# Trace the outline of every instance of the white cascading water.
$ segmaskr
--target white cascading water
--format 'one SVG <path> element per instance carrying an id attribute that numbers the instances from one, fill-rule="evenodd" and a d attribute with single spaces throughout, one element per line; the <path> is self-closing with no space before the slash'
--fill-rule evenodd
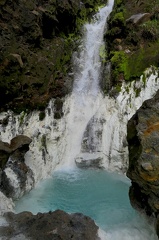
<path id="1" fill-rule="evenodd" d="M 114 0 L 109 0 L 108 5 L 100 10 L 95 16 L 95 21 L 90 24 L 86 24 L 84 27 L 84 32 L 85 32 L 82 45 L 82 49 L 80 53 L 74 54 L 74 58 L 76 70 L 74 82 L 73 91 L 71 97 L 70 96 L 69 112 L 66 116 L 66 123 L 67 127 L 64 138 L 67 143 L 62 156 L 62 160 L 59 167 L 64 169 L 69 168 L 74 168 L 75 164 L 75 157 L 80 153 L 82 140 L 83 135 L 86 129 L 88 123 L 98 110 L 101 104 L 101 100 L 103 97 L 100 90 L 99 83 L 101 68 L 101 63 L 99 54 L 101 45 L 102 47 L 103 42 L 103 36 L 106 26 L 106 21 L 109 15 L 113 8 Z"/>

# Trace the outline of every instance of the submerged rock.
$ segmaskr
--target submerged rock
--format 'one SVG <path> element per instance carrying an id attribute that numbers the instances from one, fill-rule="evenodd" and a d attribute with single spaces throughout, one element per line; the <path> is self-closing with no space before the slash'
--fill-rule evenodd
<path id="1" fill-rule="evenodd" d="M 33 215 L 31 212 L 24 212 L 16 214 L 10 212 L 5 214 L 5 217 L 9 224 L 9 225 L 4 227 L 0 227 L 0 237 L 6 237 L 10 239 L 16 236 L 17 237 L 13 239 L 34 239 L 43 240 L 45 239 L 50 240 L 54 239 L 54 240 L 58 239 L 69 240 L 73 239 L 74 240 L 98 240 L 97 234 L 98 228 L 90 217 L 85 216 L 80 213 L 69 214 L 65 212 L 60 210 L 55 210 L 57 211 L 46 213 L 38 213 L 37 215 Z"/>
<path id="2" fill-rule="evenodd" d="M 143 210 L 149 215 L 156 216 L 158 219 L 159 213 L 159 90 L 153 99 L 151 99 L 144 102 L 142 106 L 130 120 L 128 123 L 128 126 L 127 130 L 128 134 L 127 138 L 129 147 L 129 167 L 127 172 L 127 176 L 132 180 L 132 185 L 130 188 L 130 200 L 133 206 L 138 209 Z"/>
<path id="3" fill-rule="evenodd" d="M 96 153 L 92 152 L 94 153 L 82 153 L 78 155 L 75 159 L 76 165 L 80 168 L 102 168 L 103 158 L 103 154 L 101 153 Z"/>

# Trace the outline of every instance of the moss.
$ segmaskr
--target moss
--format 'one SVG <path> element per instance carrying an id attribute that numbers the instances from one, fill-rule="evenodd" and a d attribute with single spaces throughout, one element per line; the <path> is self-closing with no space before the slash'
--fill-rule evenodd
<path id="1" fill-rule="evenodd" d="M 128 66 L 130 74 L 131 80 L 142 75 L 146 68 L 152 66 L 150 65 L 154 65 L 158 66 L 159 62 L 159 54 L 157 49 L 158 49 L 159 44 L 157 41 L 156 43 L 149 45 L 142 49 L 142 48 L 137 51 L 129 57 L 128 62 Z"/>
<path id="2" fill-rule="evenodd" d="M 115 3 L 115 5 L 119 7 L 123 4 L 124 0 L 116 0 Z"/>
<path id="3" fill-rule="evenodd" d="M 159 29 L 158 31 L 159 17 L 158 10 L 159 4 L 158 0 L 153 1 L 153 3 L 147 0 L 136 3 L 134 1 L 116 0 L 114 6 L 114 8 L 111 14 L 110 18 L 108 22 L 108 30 L 105 37 L 107 42 L 107 48 L 108 52 L 107 57 L 108 62 L 110 59 L 113 65 L 112 72 L 112 82 L 114 85 L 118 81 L 123 80 L 130 81 L 138 79 L 143 73 L 147 68 L 153 65 L 157 67 L 159 66 L 159 56 L 158 52 L 159 44 Z M 140 13 L 142 12 L 149 12 L 151 17 L 144 19 L 144 23 L 132 24 L 126 20 L 134 14 Z"/>
<path id="4" fill-rule="evenodd" d="M 104 63 L 106 61 L 107 55 L 105 47 L 105 45 L 101 45 L 100 49 L 99 50 L 99 55 L 101 59 L 102 62 Z"/>
<path id="5" fill-rule="evenodd" d="M 136 98 L 140 96 L 141 88 L 135 88 L 134 90 L 135 92 L 135 96 Z"/>
<path id="6" fill-rule="evenodd" d="M 127 85 L 125 89 L 127 93 L 128 95 L 130 90 L 128 86 Z"/>
<path id="7" fill-rule="evenodd" d="M 128 54 L 123 51 L 119 51 L 111 52 L 111 60 L 113 72 L 113 77 L 116 83 L 117 80 L 118 81 L 122 80 L 131 81 L 138 78 L 142 75 L 146 68 L 152 66 L 150 65 L 154 65 L 158 66 L 159 64 L 159 56 L 158 49 L 159 43 L 157 42 L 155 43 L 147 45 L 145 48 L 142 48 L 135 52 L 131 54 Z M 144 82 L 144 78 L 143 76 L 143 80 Z"/>
<path id="8" fill-rule="evenodd" d="M 142 78 L 143 84 L 145 89 L 146 85 L 146 78 L 147 80 L 146 75 L 147 74 L 143 73 Z"/>
<path id="9" fill-rule="evenodd" d="M 116 92 L 119 93 L 121 92 L 121 85 L 116 85 L 115 88 Z"/>
<path id="10" fill-rule="evenodd" d="M 125 52 L 123 51 L 116 51 L 111 53 L 113 55 L 111 59 L 112 67 L 115 81 L 125 80 L 129 80 L 130 74 L 129 75 L 128 62 L 128 58 Z M 121 78 L 121 74 L 123 74 L 124 78 L 125 79 L 119 79 Z"/>
<path id="11" fill-rule="evenodd" d="M 24 123 L 25 115 L 26 117 L 26 112 L 22 111 L 19 117 L 19 124 L 20 126 Z"/>
<path id="12" fill-rule="evenodd" d="M 155 19 L 154 20 L 150 20 L 144 23 L 139 27 L 142 28 L 142 33 L 141 33 L 143 38 L 149 41 L 156 41 L 159 37 L 159 27 L 158 29 L 159 21 Z"/>
<path id="13" fill-rule="evenodd" d="M 121 26 L 125 25 L 124 13 L 122 12 L 117 12 L 112 19 L 112 24 L 116 25 L 120 25 Z"/>

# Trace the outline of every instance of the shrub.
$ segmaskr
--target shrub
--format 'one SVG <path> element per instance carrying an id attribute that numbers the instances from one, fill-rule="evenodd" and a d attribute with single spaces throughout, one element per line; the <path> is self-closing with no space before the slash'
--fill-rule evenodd
<path id="1" fill-rule="evenodd" d="M 156 41 L 159 37 L 159 29 L 158 24 L 159 24 L 157 20 L 150 20 L 141 25 L 142 29 L 142 36 L 143 38 L 148 40 L 151 41 Z"/>
<path id="2" fill-rule="evenodd" d="M 121 80 L 119 79 L 121 74 L 123 74 L 125 80 L 129 80 L 128 67 L 128 59 L 125 52 L 123 51 L 117 51 L 113 52 L 113 55 L 111 59 L 112 67 L 114 71 L 113 70 L 115 80 L 117 80 L 115 81 Z"/>

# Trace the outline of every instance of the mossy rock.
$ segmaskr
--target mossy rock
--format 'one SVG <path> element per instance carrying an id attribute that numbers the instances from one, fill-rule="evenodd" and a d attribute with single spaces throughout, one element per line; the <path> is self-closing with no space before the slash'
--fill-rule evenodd
<path id="1" fill-rule="evenodd" d="M 112 83 L 116 84 L 122 80 L 131 81 L 139 78 L 147 68 L 153 65 L 157 67 L 159 66 L 159 56 L 158 52 L 159 44 L 158 38 L 159 34 L 158 27 L 159 23 L 159 19 L 156 14 L 156 10 L 159 6 L 159 2 L 156 0 L 152 3 L 147 0 L 142 2 L 138 1 L 129 1 L 121 0 L 115 2 L 114 8 L 111 14 L 111 16 L 108 22 L 108 30 L 105 37 L 107 42 L 107 48 L 108 52 L 107 57 L 107 61 L 111 61 L 112 65 Z M 150 13 L 150 18 L 146 19 L 144 23 L 139 23 L 138 25 L 132 24 L 127 22 L 127 19 L 134 15 L 141 13 Z"/>
<path id="2" fill-rule="evenodd" d="M 137 50 L 136 52 L 132 53 L 126 53 L 123 51 L 116 51 L 110 54 L 112 54 L 113 55 L 111 59 L 112 66 L 113 72 L 113 77 L 116 83 L 117 82 L 122 80 L 131 81 L 137 79 L 142 75 L 146 68 L 152 65 L 158 66 L 159 64 L 159 55 L 158 50 L 159 44 L 157 41 L 156 43 L 145 45 L 145 47 Z"/>

